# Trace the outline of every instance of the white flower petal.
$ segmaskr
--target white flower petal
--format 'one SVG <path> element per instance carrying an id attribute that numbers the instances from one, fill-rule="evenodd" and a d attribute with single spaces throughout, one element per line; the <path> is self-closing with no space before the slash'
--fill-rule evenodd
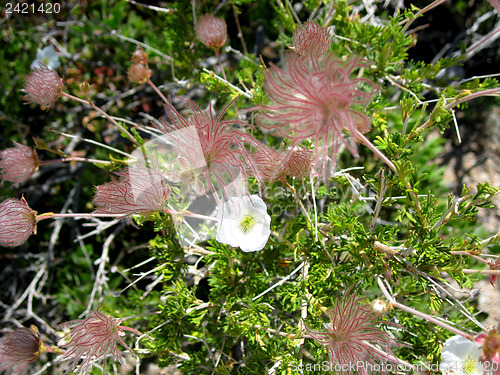
<path id="1" fill-rule="evenodd" d="M 483 372 L 483 367 L 479 362 L 481 351 L 477 344 L 459 335 L 449 338 L 444 345 L 442 351 L 442 360 L 440 364 L 440 369 L 444 375 L 481 375 Z"/>
<path id="2" fill-rule="evenodd" d="M 251 197 L 245 196 L 242 198 L 233 198 L 220 206 L 217 215 L 218 228 L 216 240 L 234 247 L 240 247 L 242 251 L 249 252 L 258 251 L 263 249 L 267 242 L 270 234 L 270 223 L 271 219 L 267 212 L 267 207 L 260 197 L 253 195 Z M 241 227 L 242 220 L 249 215 L 254 221 L 253 227 L 249 228 L 245 233 Z"/>
<path id="3" fill-rule="evenodd" d="M 60 65 L 60 61 L 53 46 L 49 44 L 49 46 L 37 50 L 37 56 L 31 65 L 31 69 L 41 69 L 44 64 L 48 69 L 53 70 L 57 69 Z"/>
<path id="4" fill-rule="evenodd" d="M 270 217 L 266 214 L 269 218 L 267 226 L 263 225 L 256 226 L 254 230 L 250 232 L 245 236 L 246 240 L 243 244 L 239 244 L 242 251 L 247 252 L 259 251 L 263 249 L 267 243 L 270 233 Z"/>
<path id="5" fill-rule="evenodd" d="M 190 187 L 191 190 L 194 194 L 199 196 L 204 194 L 205 192 L 206 194 L 207 189 L 202 181 L 198 178 L 196 178 L 192 185 Z"/>

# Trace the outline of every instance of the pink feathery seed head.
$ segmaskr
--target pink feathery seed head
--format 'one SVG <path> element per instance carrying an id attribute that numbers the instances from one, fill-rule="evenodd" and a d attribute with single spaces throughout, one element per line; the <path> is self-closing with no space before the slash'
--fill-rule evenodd
<path id="1" fill-rule="evenodd" d="M 245 128 L 251 128 L 250 124 L 237 120 L 229 120 L 223 121 L 224 115 L 230 104 L 228 104 L 216 118 L 212 108 L 208 112 L 202 112 L 196 108 L 192 108 L 194 115 L 188 119 L 189 124 L 195 126 L 200 140 L 209 176 L 214 179 L 219 188 L 225 191 L 225 187 L 233 182 L 236 178 L 241 177 L 245 183 L 248 173 L 255 174 L 256 170 L 249 152 L 250 149 L 257 149 L 261 147 L 260 143 L 250 134 L 245 132 Z"/>
<path id="2" fill-rule="evenodd" d="M 6 371 L 11 374 L 25 374 L 29 363 L 37 360 L 44 349 L 38 330 L 34 325 L 29 328 L 22 327 L 6 334 L 0 338 L 0 371 Z"/>
<path id="3" fill-rule="evenodd" d="M 336 59 L 333 54 L 328 54 L 321 61 L 309 60 L 307 62 L 296 54 L 288 54 L 286 70 L 274 66 L 266 72 L 265 84 L 271 103 L 261 107 L 260 123 L 262 127 L 273 130 L 279 135 L 293 140 L 292 146 L 296 146 L 306 139 L 313 139 L 315 143 L 315 169 L 320 170 L 325 178 L 332 174 L 339 144 L 343 144 L 357 157 L 354 141 L 358 133 L 366 132 L 369 128 L 369 119 L 363 114 L 356 110 L 356 106 L 368 103 L 375 90 L 375 85 L 368 80 L 353 76 L 354 71 L 365 66 L 365 62 L 355 59 L 344 62 Z M 326 165 L 330 158 L 330 168 Z"/>
<path id="4" fill-rule="evenodd" d="M 0 204 L 0 245 L 8 247 L 18 246 L 24 243 L 30 235 L 36 232 L 36 222 L 37 224 L 36 212 L 30 208 L 24 198 L 18 199 L 11 198 L 4 201 Z"/>
<path id="5" fill-rule="evenodd" d="M 196 28 L 196 34 L 198 39 L 206 46 L 211 48 L 218 49 L 222 47 L 225 43 L 227 36 L 227 28 L 225 20 L 221 18 L 216 17 L 212 15 L 205 15 L 200 17 L 197 23 Z"/>
<path id="6" fill-rule="evenodd" d="M 128 216 L 134 214 L 148 215 L 154 212 L 166 210 L 166 202 L 170 195 L 171 190 L 164 178 L 162 173 L 156 170 L 144 167 L 132 167 L 117 173 L 121 178 L 97 187 L 93 202 L 96 207 L 93 213 L 102 214 L 114 214 Z"/>
<path id="7" fill-rule="evenodd" d="M 185 118 L 172 107 L 168 106 L 171 116 L 171 122 L 162 124 L 161 129 L 175 150 L 176 154 L 182 158 L 184 170 L 196 170 L 197 175 L 203 175 L 208 187 L 214 191 L 221 190 L 227 197 L 231 198 L 230 188 L 235 180 L 240 179 L 245 185 L 248 172 L 258 176 L 257 170 L 250 155 L 250 149 L 261 147 L 260 143 L 250 134 L 245 132 L 245 128 L 250 128 L 250 125 L 238 120 L 222 120 L 229 105 L 216 117 L 212 107 L 207 111 L 203 111 L 193 102 L 185 101 L 191 110 L 191 115 Z M 244 194 L 241 190 L 238 194 Z"/>
<path id="8" fill-rule="evenodd" d="M 28 179 L 35 173 L 39 166 L 37 154 L 33 149 L 27 146 L 14 142 L 15 147 L 6 149 L 0 152 L 0 178 L 4 180 L 19 183 Z"/>
<path id="9" fill-rule="evenodd" d="M 42 68 L 33 70 L 32 72 L 25 77 L 25 82 L 23 91 L 27 94 L 22 98 L 26 100 L 26 104 L 31 103 L 35 103 L 44 106 L 48 109 L 53 106 L 56 100 L 62 95 L 63 81 L 54 70 L 50 70 L 46 66 L 42 66 Z"/>
<path id="10" fill-rule="evenodd" d="M 307 333 L 304 337 L 313 339 L 325 346 L 328 351 L 331 363 L 336 368 L 341 368 L 340 374 L 350 373 L 347 369 L 352 368 L 351 365 L 362 362 L 366 364 L 379 364 L 386 361 L 394 361 L 390 347 L 398 344 L 390 338 L 389 334 L 381 329 L 376 315 L 372 313 L 369 305 L 363 304 L 364 299 L 353 294 L 338 301 L 328 314 L 330 321 L 326 326 L 326 331 L 314 331 L 306 327 Z M 369 374 L 366 367 L 358 370 L 360 374 Z"/>
<path id="11" fill-rule="evenodd" d="M 296 52 L 303 57 L 319 58 L 325 55 L 330 47 L 331 43 L 331 36 L 328 30 L 312 22 L 308 21 L 300 26 L 298 26 L 293 36 L 293 45 Z"/>
<path id="12" fill-rule="evenodd" d="M 128 72 L 128 79 L 132 82 L 143 84 L 144 83 L 150 78 L 152 73 L 148 66 L 143 64 L 137 63 L 139 64 L 134 64 L 129 67 Z"/>
<path id="13" fill-rule="evenodd" d="M 116 319 L 102 313 L 98 309 L 91 312 L 86 319 L 68 322 L 58 326 L 69 326 L 72 330 L 60 339 L 59 345 L 67 350 L 63 356 L 68 359 L 65 375 L 73 371 L 81 360 L 82 360 L 78 373 L 86 375 L 90 370 L 95 359 L 103 358 L 103 374 L 106 362 L 106 357 L 109 353 L 121 364 L 126 367 L 124 358 L 117 347 L 117 341 L 134 355 L 133 352 L 122 339 L 125 329 L 137 333 L 134 329 L 120 326 L 120 319 Z"/>

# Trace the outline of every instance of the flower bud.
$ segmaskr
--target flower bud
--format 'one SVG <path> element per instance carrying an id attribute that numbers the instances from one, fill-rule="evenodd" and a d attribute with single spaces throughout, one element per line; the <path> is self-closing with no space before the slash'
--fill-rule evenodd
<path id="1" fill-rule="evenodd" d="M 281 168 L 284 174 L 288 176 L 294 177 L 298 179 L 302 179 L 311 175 L 312 169 L 313 155 L 313 151 L 307 148 L 301 147 L 295 147 L 290 151 L 289 155 L 286 159 Z"/>
<path id="2" fill-rule="evenodd" d="M 280 180 L 287 176 L 302 179 L 311 175 L 312 171 L 313 151 L 309 149 L 301 147 L 296 147 L 288 151 L 279 152 L 269 148 L 262 148 L 256 152 L 251 156 L 261 179 L 268 181 L 275 181 Z"/>
<path id="3" fill-rule="evenodd" d="M 39 166 L 37 154 L 33 149 L 27 146 L 14 142 L 15 147 L 6 149 L 0 152 L 0 178 L 4 180 L 18 183 L 26 180 L 32 176 Z"/>
<path id="4" fill-rule="evenodd" d="M 200 17 L 196 26 L 196 34 L 198 39 L 206 46 L 211 48 L 218 49 L 222 47 L 225 43 L 227 36 L 227 28 L 225 20 L 221 18 L 216 17 L 212 15 L 205 15 Z"/>
<path id="5" fill-rule="evenodd" d="M 30 208 L 24 198 L 20 200 L 11 198 L 6 200 L 0 204 L 0 245 L 8 247 L 18 246 L 25 242 L 29 236 L 36 231 L 36 212 Z"/>
<path id="6" fill-rule="evenodd" d="M 84 82 L 80 83 L 79 88 L 82 93 L 87 94 L 87 93 L 90 89 L 91 88 L 89 83 L 86 81 L 82 81 Z"/>
<path id="7" fill-rule="evenodd" d="M 372 312 L 376 315 L 382 315 L 386 313 L 390 308 L 384 300 L 379 299 L 375 299 L 374 302 L 373 300 L 370 307 Z"/>
<path id="8" fill-rule="evenodd" d="M 148 55 L 140 46 L 137 46 L 136 50 L 133 52 L 131 60 L 133 64 L 145 64 L 147 63 Z"/>
<path id="9" fill-rule="evenodd" d="M 298 27 L 293 36 L 293 44 L 296 52 L 303 57 L 320 57 L 326 54 L 331 44 L 331 37 L 327 29 L 319 26 L 318 24 L 307 21 L 306 23 Z"/>
<path id="10" fill-rule="evenodd" d="M 50 108 L 61 95 L 62 95 L 63 81 L 55 71 L 51 70 L 46 67 L 41 67 L 43 68 L 33 70 L 30 74 L 25 77 L 24 91 L 26 94 L 23 98 L 26 102 L 26 104 L 31 103 L 35 103 Z"/>
<path id="11" fill-rule="evenodd" d="M 146 66 L 148 65 L 138 64 L 134 64 L 129 68 L 128 73 L 128 77 L 130 81 L 138 83 L 144 83 L 149 79 L 151 75 L 151 70 Z"/>
<path id="12" fill-rule="evenodd" d="M 21 374 L 26 372 L 28 363 L 35 361 L 40 355 L 44 351 L 44 347 L 41 341 L 39 332 L 35 326 L 31 326 L 31 328 L 22 327 L 6 334 L 0 339 L 0 371 L 5 370 L 9 373 Z"/>
<path id="13" fill-rule="evenodd" d="M 252 155 L 252 161 L 258 173 L 260 178 L 265 181 L 274 181 L 279 179 L 283 177 L 281 173 L 280 165 L 281 165 L 283 158 L 282 154 L 275 150 L 261 145 L 261 149 L 257 149 Z"/>

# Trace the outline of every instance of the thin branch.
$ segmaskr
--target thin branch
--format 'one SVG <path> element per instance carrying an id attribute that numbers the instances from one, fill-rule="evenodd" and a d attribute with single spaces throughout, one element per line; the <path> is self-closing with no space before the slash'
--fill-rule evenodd
<path id="1" fill-rule="evenodd" d="M 380 288 L 385 297 L 386 297 L 392 306 L 400 308 L 402 310 L 417 316 L 429 322 L 439 326 L 465 338 L 472 341 L 473 337 L 456 328 L 451 326 L 446 323 L 442 322 L 431 316 L 409 307 L 396 301 L 389 293 L 387 289 L 378 275 L 375 276 L 375 277 Z"/>
<path id="2" fill-rule="evenodd" d="M 165 13 L 169 14 L 174 12 L 178 9 L 174 8 L 163 8 L 151 5 L 140 3 L 134 0 L 125 0 L 128 2 L 132 4 L 150 9 L 158 12 Z"/>
<path id="3" fill-rule="evenodd" d="M 149 45 L 136 40 L 122 35 L 117 33 L 116 30 L 112 30 L 110 34 L 116 36 L 119 38 L 126 41 L 133 43 L 142 47 L 145 49 L 152 51 L 161 56 L 169 62 L 173 62 L 174 60 L 173 58 L 154 48 L 150 46 Z"/>
<path id="4" fill-rule="evenodd" d="M 383 200 L 388 187 L 388 183 L 386 180 L 385 175 L 383 169 L 381 172 L 380 189 L 377 196 L 377 201 L 374 212 L 373 216 L 369 224 L 369 229 L 372 234 L 374 231 L 377 219 L 379 215 L 382 205 Z"/>
<path id="5" fill-rule="evenodd" d="M 400 22 L 400 25 L 404 25 L 401 32 L 405 32 L 408 28 L 415 20 L 426 12 L 446 2 L 448 0 L 436 0 L 417 12 L 411 19 L 406 19 Z"/>
<path id="6" fill-rule="evenodd" d="M 109 260 L 109 249 L 111 244 L 120 230 L 124 227 L 124 223 L 117 227 L 111 235 L 110 234 L 104 243 L 102 251 L 100 258 L 96 262 L 99 266 L 94 283 L 87 307 L 87 309 L 81 314 L 80 318 L 89 314 L 92 309 L 96 293 L 99 291 L 100 294 L 102 294 L 102 286 L 106 283 L 107 279 L 106 274 L 106 265 Z"/>
<path id="7" fill-rule="evenodd" d="M 122 132 L 126 135 L 129 140 L 133 142 L 136 146 L 140 146 L 139 142 L 137 141 L 131 133 L 120 124 L 116 121 L 108 114 L 96 105 L 87 97 L 87 100 L 81 99 L 73 95 L 63 92 L 62 95 L 63 96 L 89 106 L 98 112 L 109 121 L 114 125 Z"/>
<path id="8" fill-rule="evenodd" d="M 131 159 L 136 159 L 136 157 L 132 155 L 120 150 L 104 144 L 98 142 L 93 140 L 69 134 L 55 130 L 51 130 L 57 133 L 66 137 L 81 140 L 85 142 L 100 146 L 101 147 L 108 149 L 114 152 L 118 153 Z"/>
<path id="9" fill-rule="evenodd" d="M 294 271 L 272 286 L 257 296 L 251 299 L 253 301 L 257 300 L 269 292 L 279 286 L 283 284 L 287 281 L 297 273 L 306 265 L 306 261 L 303 261 Z"/>
<path id="10" fill-rule="evenodd" d="M 236 86 L 235 86 L 223 78 L 219 76 L 212 71 L 209 70 L 205 68 L 203 68 L 203 71 L 212 75 L 217 79 L 233 89 L 242 95 L 250 99 L 254 98 L 252 97 L 254 96 L 250 93 L 245 92 Z"/>

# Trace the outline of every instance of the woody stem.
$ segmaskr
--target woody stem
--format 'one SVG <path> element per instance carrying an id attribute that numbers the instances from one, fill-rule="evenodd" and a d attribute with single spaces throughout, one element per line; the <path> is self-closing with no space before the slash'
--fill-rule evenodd
<path id="1" fill-rule="evenodd" d="M 62 213 L 57 214 L 52 212 L 48 212 L 36 216 L 37 222 L 46 219 L 69 218 L 82 218 L 103 217 L 107 217 L 114 218 L 119 217 L 123 217 L 126 215 L 120 214 L 107 214 L 85 213 L 74 213 L 60 214 Z"/>
<path id="2" fill-rule="evenodd" d="M 39 161 L 39 165 L 41 166 L 43 165 L 47 165 L 64 162 L 79 161 L 95 163 L 108 164 L 112 164 L 112 162 L 108 161 L 93 159 L 77 157 L 68 157 L 66 158 L 59 159 L 57 160 Z"/>
<path id="3" fill-rule="evenodd" d="M 362 133 L 357 130 L 355 130 L 354 136 L 362 143 L 367 147 L 371 149 L 382 161 L 386 164 L 397 174 L 397 170 L 394 164 L 391 160 L 390 160 L 365 137 Z"/>
<path id="4" fill-rule="evenodd" d="M 72 95 L 65 92 L 63 92 L 62 95 L 68 98 L 79 102 L 89 106 L 94 109 L 102 115 L 107 119 L 125 134 L 135 145 L 140 146 L 139 142 L 135 139 L 133 135 L 115 120 L 108 114 L 104 111 L 95 105 L 90 99 L 84 100 Z"/>
<path id="5" fill-rule="evenodd" d="M 429 322 L 437 325 L 452 332 L 465 338 L 472 341 L 472 336 L 467 334 L 462 331 L 443 322 L 438 320 L 431 316 L 414 309 L 398 302 L 391 296 L 378 275 L 375 275 L 376 279 L 379 286 L 381 290 L 384 295 L 389 301 L 391 305 L 396 307 L 411 314 L 415 315 Z"/>

